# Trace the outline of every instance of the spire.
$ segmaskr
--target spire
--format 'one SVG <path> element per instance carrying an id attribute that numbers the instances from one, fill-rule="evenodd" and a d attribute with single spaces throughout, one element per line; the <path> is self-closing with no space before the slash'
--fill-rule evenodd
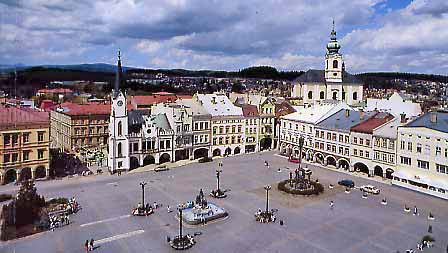
<path id="1" fill-rule="evenodd" d="M 118 95 L 120 87 L 120 85 L 122 81 L 122 74 L 121 57 L 121 53 L 119 49 L 118 51 L 118 61 L 117 66 L 116 77 L 114 86 L 114 90 L 113 92 L 115 98 Z"/>
<path id="2" fill-rule="evenodd" d="M 330 37 L 330 41 L 327 44 L 327 50 L 329 54 L 338 53 L 340 46 L 338 42 L 336 37 L 335 24 L 334 20 L 333 18 L 332 25 L 333 25 Z"/>

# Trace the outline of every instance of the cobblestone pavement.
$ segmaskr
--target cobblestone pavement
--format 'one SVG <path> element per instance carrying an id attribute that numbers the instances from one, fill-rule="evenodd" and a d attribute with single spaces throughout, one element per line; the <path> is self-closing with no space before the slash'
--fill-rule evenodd
<path id="1" fill-rule="evenodd" d="M 326 186 L 324 195 L 316 197 L 295 197 L 277 191 L 277 182 L 289 177 L 289 168 L 294 169 L 298 164 L 288 163 L 286 159 L 278 156 L 272 151 L 222 159 L 221 188 L 230 190 L 226 199 L 208 199 L 228 210 L 230 215 L 228 219 L 210 223 L 205 226 L 185 226 L 184 233 L 203 232 L 196 238 L 197 244 L 188 252 L 345 252 L 403 252 L 407 249 L 416 247 L 417 242 L 427 233 L 430 223 L 433 228 L 432 236 L 436 239 L 435 247 L 425 252 L 444 252 L 448 242 L 448 202 L 443 200 L 386 184 L 314 166 L 307 165 L 313 172 L 312 178 L 317 178 Z M 48 198 L 60 196 L 69 197 L 75 196 L 84 209 L 71 217 L 72 224 L 56 230 L 12 241 L 0 243 L 0 252 L 28 253 L 33 252 L 82 252 L 85 240 L 93 238 L 98 242 L 96 252 L 175 252 L 167 244 L 166 237 L 178 234 L 178 223 L 174 212 L 168 213 L 165 206 L 170 205 L 172 210 L 178 203 L 193 200 L 201 187 L 206 194 L 216 187 L 215 170 L 220 159 L 216 159 L 212 162 L 200 164 L 194 163 L 161 172 L 150 171 L 119 176 L 104 175 L 66 180 L 37 182 L 38 192 Z M 255 222 L 254 213 L 265 206 L 265 192 L 263 186 L 271 183 L 270 208 L 278 209 L 278 219 L 285 220 L 282 227 L 279 223 L 263 224 Z M 148 181 L 145 198 L 150 203 L 156 202 L 164 205 L 149 217 L 131 217 L 130 211 L 141 199 L 140 181 Z M 355 189 L 348 194 L 340 187 L 328 188 L 329 183 L 336 185 L 338 180 L 345 178 L 353 179 L 357 186 L 371 184 L 381 188 L 381 194 L 362 199 L 360 191 Z M 411 207 L 415 205 L 420 209 L 420 216 L 402 212 L 405 204 Z M 16 191 L 16 186 L 9 185 L 0 187 L 0 193 Z M 429 221 L 427 217 L 429 210 L 435 215 L 436 221 Z M 380 205 L 380 200 L 385 197 L 389 200 L 387 206 Z M 334 209 L 330 211 L 329 204 L 331 200 L 335 203 Z M 270 164 L 269 169 L 263 165 L 265 160 Z"/>

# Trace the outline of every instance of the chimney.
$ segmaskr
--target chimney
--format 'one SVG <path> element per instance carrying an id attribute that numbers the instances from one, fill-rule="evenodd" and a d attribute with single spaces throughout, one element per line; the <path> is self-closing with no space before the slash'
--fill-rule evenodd
<path id="1" fill-rule="evenodd" d="M 360 120 L 363 120 L 365 115 L 364 110 L 362 109 L 359 110 L 360 116 Z"/>
<path id="2" fill-rule="evenodd" d="M 345 117 L 347 117 L 347 119 L 350 115 L 350 111 L 351 110 L 347 109 L 345 111 Z"/>
<path id="3" fill-rule="evenodd" d="M 406 123 L 406 114 L 405 113 L 401 113 L 400 116 L 401 116 L 400 119 L 400 123 Z"/>
<path id="4" fill-rule="evenodd" d="M 430 122 L 433 123 L 437 123 L 437 113 L 435 112 L 430 112 Z"/>

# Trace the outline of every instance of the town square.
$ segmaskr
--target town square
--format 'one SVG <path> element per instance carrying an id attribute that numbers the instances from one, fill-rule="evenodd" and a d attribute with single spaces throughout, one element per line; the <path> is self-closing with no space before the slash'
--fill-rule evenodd
<path id="1" fill-rule="evenodd" d="M 194 252 L 284 252 L 403 252 L 419 243 L 422 237 L 428 234 L 428 226 L 433 226 L 431 235 L 435 240 L 433 248 L 426 249 L 425 252 L 441 252 L 448 239 L 448 207 L 445 201 L 413 192 L 385 183 L 354 176 L 308 164 L 303 164 L 313 172 L 311 177 L 320 181 L 325 187 L 325 192 L 317 196 L 293 196 L 277 190 L 277 183 L 289 177 L 289 172 L 298 167 L 273 151 L 218 159 L 208 163 L 194 163 L 160 172 L 150 171 L 118 175 L 103 175 L 37 183 L 38 192 L 48 198 L 61 196 L 68 197 L 75 196 L 82 209 L 71 218 L 72 224 L 54 230 L 24 238 L 0 243 L 1 252 L 82 252 L 84 240 L 95 238 L 96 252 L 173 252 L 167 241 L 167 236 L 172 238 L 178 234 L 179 224 L 175 211 L 169 213 L 166 208 L 169 204 L 174 210 L 178 204 L 193 200 L 201 188 L 207 193 L 216 188 L 215 171 L 222 161 L 221 188 L 227 191 L 227 197 L 222 199 L 207 197 L 208 201 L 223 207 L 230 214 L 227 218 L 210 222 L 205 225 L 183 225 L 184 234 L 194 235 L 196 243 L 189 251 Z M 146 202 L 161 205 L 150 216 L 131 216 L 131 210 L 141 199 L 141 182 L 146 182 Z M 277 221 L 273 223 L 258 223 L 253 214 L 266 206 L 264 185 L 271 185 L 269 208 L 276 209 Z M 352 179 L 357 185 L 370 184 L 377 186 L 382 192 L 378 195 L 369 194 L 367 199 L 363 199 L 361 190 L 353 189 L 348 193 L 336 183 L 342 179 Z M 403 212 L 404 205 L 418 208 L 419 215 Z M 15 190 L 13 185 L 2 187 L 2 192 Z M 427 219 L 430 211 L 436 218 L 432 221 Z M 387 198 L 387 205 L 380 204 L 383 198 Z M 334 201 L 334 208 L 329 207 L 330 201 Z M 264 165 L 266 160 L 270 168 Z M 330 183 L 335 188 L 329 189 Z"/>

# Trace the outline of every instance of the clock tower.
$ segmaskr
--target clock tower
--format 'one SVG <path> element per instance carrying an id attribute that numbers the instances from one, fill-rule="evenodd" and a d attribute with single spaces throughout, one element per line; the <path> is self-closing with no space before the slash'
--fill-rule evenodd
<path id="1" fill-rule="evenodd" d="M 325 56 L 325 78 L 326 82 L 334 82 L 341 83 L 343 78 L 344 65 L 343 61 L 342 56 L 339 52 L 340 46 L 338 42 L 336 37 L 336 33 L 334 25 L 334 19 L 333 21 L 333 28 L 331 33 L 330 40 L 327 44 L 327 52 Z"/>
<path id="2" fill-rule="evenodd" d="M 119 50 L 118 55 L 118 61 L 115 81 L 111 99 L 111 112 L 109 124 L 109 147 L 108 158 L 109 170 L 113 173 L 120 171 L 125 171 L 129 170 L 129 154 L 128 150 L 129 146 L 128 131 L 128 117 L 126 95 L 124 92 L 120 91 L 120 85 L 123 81 L 123 76 L 121 62 L 121 55 Z"/>

